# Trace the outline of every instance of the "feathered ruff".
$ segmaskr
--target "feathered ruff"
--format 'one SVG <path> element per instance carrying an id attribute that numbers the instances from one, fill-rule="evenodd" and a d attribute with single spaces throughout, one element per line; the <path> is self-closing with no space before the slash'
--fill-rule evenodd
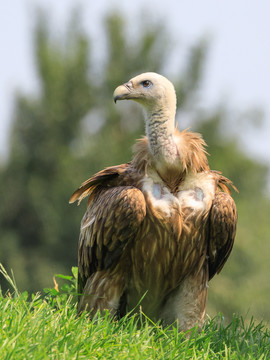
<path id="1" fill-rule="evenodd" d="M 176 144 L 178 148 L 178 151 L 180 155 L 180 159 L 182 164 L 183 170 L 184 171 L 190 170 L 194 173 L 196 173 L 209 170 L 209 167 L 207 157 L 208 154 L 205 148 L 207 145 L 201 135 L 201 134 L 193 132 L 187 131 L 189 130 L 180 131 L 176 128 L 174 135 L 176 140 Z"/>
<path id="2" fill-rule="evenodd" d="M 209 167 L 207 157 L 208 154 L 205 148 L 207 145 L 199 133 L 189 132 L 188 130 L 180 131 L 176 128 L 173 136 L 178 150 L 179 158 L 181 164 L 178 169 L 174 169 L 174 172 L 178 171 L 184 173 L 188 170 L 190 170 L 195 173 L 203 171 L 208 171 Z M 133 166 L 140 172 L 147 173 L 147 169 L 154 166 L 154 161 L 153 157 L 149 151 L 149 143 L 147 137 L 143 137 L 137 141 L 133 147 L 133 152 L 134 154 L 132 162 Z"/>
<path id="3" fill-rule="evenodd" d="M 90 195 L 93 191 L 104 183 L 109 181 L 112 186 L 117 185 L 119 176 L 124 184 L 131 184 L 132 182 L 139 181 L 140 178 L 148 173 L 148 169 L 155 168 L 154 160 L 149 150 L 149 145 L 147 137 L 143 137 L 137 141 L 133 147 L 133 157 L 132 162 L 106 168 L 100 171 L 84 182 L 81 185 L 71 196 L 69 203 L 73 203 L 78 200 L 78 206 L 84 198 Z M 199 133 L 190 132 L 186 130 L 180 132 L 177 128 L 174 135 L 177 141 L 178 152 L 182 155 L 179 157 L 182 166 L 178 170 L 173 169 L 171 175 L 169 170 L 167 177 L 173 178 L 173 186 L 170 179 L 162 179 L 171 189 L 174 193 L 174 188 L 179 186 L 185 175 L 188 170 L 197 173 L 205 171 L 210 171 L 207 158 L 206 144 L 202 137 Z M 238 190 L 231 181 L 222 175 L 220 171 L 211 170 L 212 173 L 216 175 L 218 189 L 226 193 L 231 194 L 230 187 L 238 192 Z M 91 202 L 91 195 L 88 201 Z"/>

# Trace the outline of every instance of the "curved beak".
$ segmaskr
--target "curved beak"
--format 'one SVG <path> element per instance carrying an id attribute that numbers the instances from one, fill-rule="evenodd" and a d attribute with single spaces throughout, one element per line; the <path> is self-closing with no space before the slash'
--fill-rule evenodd
<path id="1" fill-rule="evenodd" d="M 115 103 L 119 100 L 129 99 L 131 98 L 130 95 L 133 89 L 133 85 L 131 81 L 129 81 L 129 82 L 119 86 L 116 88 L 113 94 L 113 98 Z"/>

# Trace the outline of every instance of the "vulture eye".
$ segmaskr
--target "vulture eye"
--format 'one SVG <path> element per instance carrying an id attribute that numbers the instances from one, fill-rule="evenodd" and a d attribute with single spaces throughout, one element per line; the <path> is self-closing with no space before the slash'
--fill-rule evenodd
<path id="1" fill-rule="evenodd" d="M 151 81 L 147 80 L 143 81 L 141 83 L 144 88 L 148 88 L 152 85 Z"/>

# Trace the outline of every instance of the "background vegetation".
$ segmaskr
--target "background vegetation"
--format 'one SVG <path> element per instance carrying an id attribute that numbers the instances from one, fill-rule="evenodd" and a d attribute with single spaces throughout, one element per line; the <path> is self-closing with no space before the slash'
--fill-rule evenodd
<path id="1" fill-rule="evenodd" d="M 269 297 L 270 293 L 269 271 L 270 201 L 267 191 L 267 167 L 246 155 L 245 149 L 241 148 L 241 136 L 245 136 L 241 121 L 232 123 L 225 105 L 204 111 L 198 108 L 198 91 L 202 78 L 207 52 L 207 43 L 201 41 L 191 46 L 184 63 L 180 60 L 178 70 L 171 74 L 164 73 L 171 50 L 171 39 L 164 26 L 147 19 L 147 24 L 142 21 L 141 32 L 135 37 L 129 37 L 129 28 L 120 14 L 109 14 L 104 20 L 106 51 L 102 60 L 98 64 L 93 61 L 91 34 L 86 34 L 80 26 L 80 18 L 74 14 L 63 36 L 55 35 L 52 25 L 42 13 L 37 16 L 34 35 L 36 67 L 41 89 L 34 95 L 17 94 L 16 98 L 8 161 L 0 166 L 1 187 L 0 192 L 0 230 L 1 236 L 0 249 L 1 261 L 7 269 L 13 268 L 20 289 L 32 292 L 52 285 L 52 277 L 54 273 L 68 274 L 77 261 L 77 244 L 80 220 L 85 210 L 86 202 L 78 208 L 68 204 L 68 198 L 81 182 L 104 167 L 129 161 L 131 157 L 131 146 L 144 132 L 142 115 L 137 105 L 130 102 L 115 106 L 112 100 L 112 94 L 115 87 L 137 74 L 146 71 L 155 71 L 167 74 L 176 86 L 179 108 L 179 129 L 183 128 L 181 117 L 188 115 L 193 130 L 201 132 L 209 145 L 210 163 L 213 169 L 220 170 L 235 183 L 241 193 L 233 195 L 238 206 L 239 222 L 236 243 L 231 256 L 221 275 L 217 276 L 210 284 L 208 312 L 213 315 L 220 311 L 230 320 L 236 311 L 248 319 L 252 314 L 258 320 L 270 321 Z M 1 286 L 5 290 L 8 286 L 2 277 Z"/>

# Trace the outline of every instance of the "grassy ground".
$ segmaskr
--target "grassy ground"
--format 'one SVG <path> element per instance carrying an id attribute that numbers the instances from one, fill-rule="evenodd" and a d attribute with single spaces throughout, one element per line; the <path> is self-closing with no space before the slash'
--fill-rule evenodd
<path id="1" fill-rule="evenodd" d="M 139 316 L 131 316 L 124 318 L 119 321 L 113 320 L 106 315 L 102 317 L 98 316 L 91 322 L 84 313 L 80 318 L 76 314 L 76 307 L 73 296 L 68 294 L 74 287 L 65 283 L 58 292 L 54 289 L 45 289 L 45 295 L 37 294 L 30 296 L 26 293 L 19 293 L 12 279 L 0 268 L 14 288 L 14 294 L 0 294 L 0 359 L 36 359 L 129 359 L 270 359 L 270 331 L 261 324 L 255 325 L 253 321 L 247 326 L 240 317 L 235 316 L 232 322 L 227 327 L 223 323 L 222 315 L 213 319 L 209 319 L 199 335 L 194 328 L 191 338 L 187 338 L 184 333 L 179 333 L 176 328 L 170 329 L 163 328 L 159 325 L 144 320 Z M 71 277 L 65 277 L 66 282 L 73 281 Z"/>

